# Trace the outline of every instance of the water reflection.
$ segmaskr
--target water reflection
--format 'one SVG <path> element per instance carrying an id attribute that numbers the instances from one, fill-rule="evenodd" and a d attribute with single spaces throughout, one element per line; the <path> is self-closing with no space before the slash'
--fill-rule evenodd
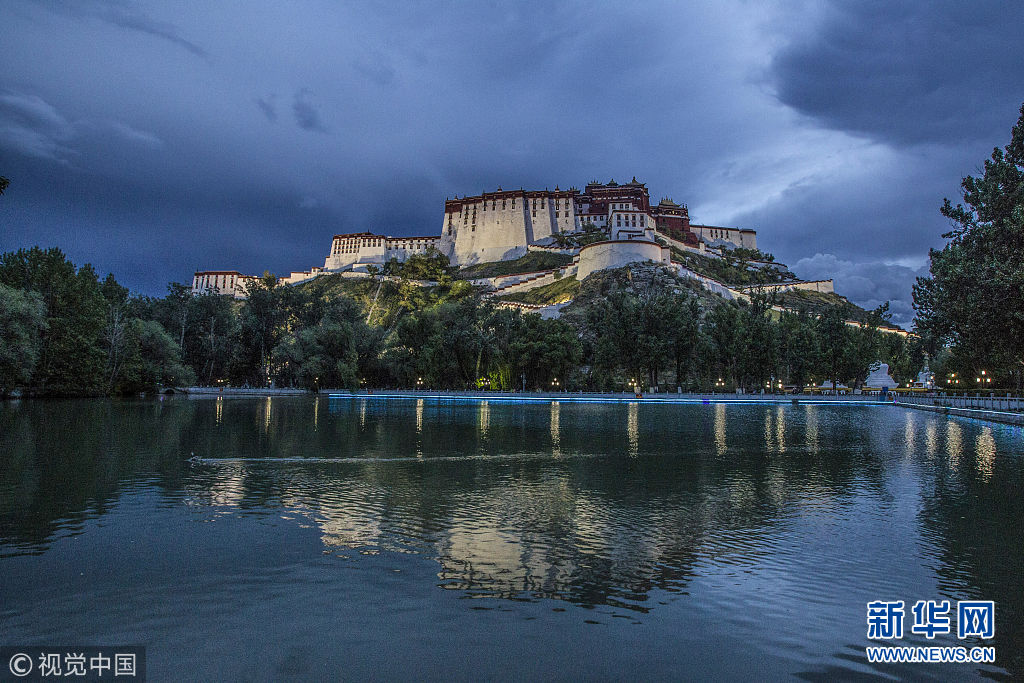
<path id="1" fill-rule="evenodd" d="M 933 459 L 938 449 L 938 443 L 939 439 L 938 434 L 938 424 L 933 420 L 929 420 L 925 426 L 925 439 L 926 451 L 930 459 Z"/>
<path id="2" fill-rule="evenodd" d="M 416 449 L 415 453 L 417 458 L 422 458 L 424 454 L 423 451 L 423 442 L 422 438 L 423 430 L 424 399 L 417 399 L 416 404 L 415 418 L 416 422 L 416 433 L 417 437 L 416 442 Z"/>
<path id="3" fill-rule="evenodd" d="M 627 424 L 628 452 L 631 457 L 637 457 L 639 452 L 639 404 L 635 402 L 630 402 L 627 407 Z"/>
<path id="4" fill-rule="evenodd" d="M 479 402 L 478 422 L 478 428 L 481 441 L 485 441 L 488 436 L 488 432 L 490 425 L 490 406 L 488 400 L 483 400 Z"/>
<path id="5" fill-rule="evenodd" d="M 915 441 L 916 433 L 915 428 L 914 411 L 906 411 L 904 426 L 904 443 L 906 447 L 906 453 L 908 457 L 912 457 L 916 448 Z"/>
<path id="6" fill-rule="evenodd" d="M 948 467 L 953 471 L 958 470 L 963 448 L 962 428 L 958 422 L 951 420 L 947 422 L 946 446 Z"/>
<path id="7" fill-rule="evenodd" d="M 550 428 L 552 448 L 552 454 L 556 457 L 561 457 L 560 436 L 560 413 L 561 407 L 559 401 L 552 401 L 550 411 Z"/>
<path id="8" fill-rule="evenodd" d="M 182 526 L 225 516 L 253 520 L 254 527 L 236 543 L 258 543 L 264 519 L 289 515 L 317 528 L 316 548 L 297 546 L 303 552 L 345 556 L 394 552 L 425 558 L 437 576 L 430 584 L 471 595 L 522 601 L 549 599 L 643 615 L 679 599 L 689 611 L 707 608 L 739 624 L 755 608 L 797 607 L 818 633 L 845 633 L 834 615 L 863 607 L 862 595 L 965 596 L 997 600 L 1001 620 L 996 644 L 1014 667 L 1024 633 L 1024 599 L 1019 590 L 1020 567 L 1024 565 L 1024 514 L 1020 511 L 1021 435 L 1009 429 L 927 414 L 886 407 L 644 405 L 644 450 L 640 449 L 639 405 L 522 404 L 435 402 L 329 401 L 324 414 L 301 398 L 250 401 L 80 402 L 72 410 L 54 411 L 54 403 L 0 404 L 0 562 L 10 555 L 43 555 L 70 533 L 93 533 L 88 523 L 133 497 L 190 512 Z M 916 451 L 946 454 L 948 468 Z M 193 468 L 186 461 L 192 451 L 209 461 Z M 863 628 L 841 637 L 860 644 Z M 804 632 L 779 635 L 797 642 Z M 816 653 L 835 645 L 816 641 Z"/>
<path id="9" fill-rule="evenodd" d="M 808 405 L 804 407 L 805 417 L 805 435 L 807 447 L 812 454 L 816 454 L 819 452 L 818 433 L 818 406 L 814 405 Z"/>
<path id="10" fill-rule="evenodd" d="M 978 473 L 986 480 L 992 477 L 996 452 L 996 446 L 991 427 L 985 426 L 977 436 L 975 449 Z"/>
<path id="11" fill-rule="evenodd" d="M 719 403 L 714 406 L 714 438 L 716 449 L 718 455 L 722 455 L 727 451 L 726 436 L 726 405 L 723 403 Z"/>
<path id="12" fill-rule="evenodd" d="M 781 405 L 775 407 L 776 419 L 776 428 L 775 432 L 776 440 L 776 447 L 779 452 L 783 452 L 786 448 L 785 441 L 786 417 L 785 409 Z"/>

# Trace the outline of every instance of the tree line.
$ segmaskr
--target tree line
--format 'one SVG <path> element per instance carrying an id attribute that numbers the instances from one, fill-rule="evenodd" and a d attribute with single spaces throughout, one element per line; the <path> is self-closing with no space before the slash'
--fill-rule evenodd
<path id="1" fill-rule="evenodd" d="M 31 248 L 0 255 L 0 391 L 44 395 L 120 395 L 185 385 L 286 386 L 316 388 L 402 387 L 407 388 L 521 390 L 629 390 L 654 387 L 692 391 L 777 388 L 835 381 L 852 385 L 863 380 L 872 360 L 887 359 L 900 379 L 914 376 L 922 361 L 919 343 L 877 330 L 886 318 L 884 307 L 875 313 L 875 323 L 859 328 L 846 324 L 847 314 L 838 306 L 819 316 L 808 312 L 780 313 L 772 309 L 770 297 L 754 295 L 750 302 L 712 301 L 684 288 L 668 290 L 631 272 L 584 283 L 583 302 L 575 312 L 554 320 L 490 304 L 438 257 L 424 256 L 357 282 L 328 274 L 301 286 L 285 286 L 268 274 L 252 285 L 245 301 L 214 294 L 193 295 L 188 286 L 172 282 L 163 298 L 132 295 L 110 275 L 101 280 L 90 265 L 77 267 L 58 249 Z"/>

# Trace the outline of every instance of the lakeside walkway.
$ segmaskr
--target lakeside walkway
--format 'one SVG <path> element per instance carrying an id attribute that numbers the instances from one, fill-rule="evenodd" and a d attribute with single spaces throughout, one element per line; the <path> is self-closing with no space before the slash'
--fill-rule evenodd
<path id="1" fill-rule="evenodd" d="M 947 415 L 985 420 L 1024 427 L 1024 397 L 966 397 L 911 395 L 886 396 L 857 394 L 747 394 L 725 393 L 644 393 L 639 395 L 628 392 L 523 392 L 365 389 L 356 391 L 323 388 L 317 393 L 304 389 L 284 388 L 190 387 L 182 390 L 185 394 L 198 398 L 225 397 L 263 397 L 317 395 L 333 400 L 350 400 L 357 399 L 390 400 L 479 401 L 537 403 L 561 402 L 566 403 L 737 404 L 807 405 L 884 405 L 935 412 Z"/>
<path id="2" fill-rule="evenodd" d="M 848 404 L 881 403 L 876 396 L 864 395 L 762 394 L 710 393 L 671 393 L 667 392 L 634 394 L 630 392 L 514 392 L 478 391 L 383 390 L 363 390 L 355 392 L 323 390 L 319 393 L 338 399 L 364 398 L 369 399 L 419 399 L 522 402 L 581 402 L 664 403 L 668 404 L 689 403 L 703 404 L 716 403 L 742 403 L 801 404 L 841 403 Z"/>
<path id="3" fill-rule="evenodd" d="M 1024 426 L 1024 412 L 1013 412 L 1012 408 L 1020 408 L 1021 398 L 1000 399 L 996 398 L 946 397 L 904 397 L 895 402 L 896 406 L 938 413 L 946 415 L 978 419 L 1019 426 Z M 973 404 L 979 407 L 967 407 Z M 999 409 L 1005 405 L 1008 409 Z M 1003 401 L 1003 405 L 998 404 Z"/>

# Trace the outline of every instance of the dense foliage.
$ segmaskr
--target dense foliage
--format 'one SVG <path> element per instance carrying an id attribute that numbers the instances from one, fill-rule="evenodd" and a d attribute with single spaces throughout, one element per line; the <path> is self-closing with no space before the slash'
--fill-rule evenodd
<path id="1" fill-rule="evenodd" d="M 0 255 L 0 336 L 3 340 L 3 349 L 0 353 L 0 392 L 6 394 L 16 389 L 51 395 L 90 395 L 141 391 L 165 384 L 182 384 L 194 381 L 193 373 L 181 362 L 180 347 L 162 326 L 149 318 L 145 299 L 131 297 L 110 275 L 102 283 L 89 265 L 76 269 L 60 250 L 34 248 Z"/>
<path id="2" fill-rule="evenodd" d="M 572 257 L 564 254 L 543 252 L 530 252 L 515 260 L 481 263 L 462 268 L 459 272 L 459 277 L 464 279 L 485 278 L 547 270 L 564 266 L 572 261 Z"/>
<path id="3" fill-rule="evenodd" d="M 58 249 L 33 249 L 0 255 L 0 327 L 5 343 L 0 358 L 0 390 L 53 395 L 123 394 L 185 384 L 354 388 L 369 387 L 612 390 L 653 387 L 699 390 L 743 388 L 749 390 L 834 381 L 850 384 L 863 380 L 869 364 L 878 358 L 889 361 L 898 379 L 908 381 L 921 366 L 920 348 L 903 337 L 878 333 L 876 326 L 885 320 L 884 308 L 872 315 L 872 324 L 859 329 L 846 323 L 851 313 L 838 305 L 821 312 L 778 312 L 768 297 L 754 296 L 750 302 L 726 302 L 654 265 L 637 266 L 598 273 L 581 283 L 566 277 L 550 287 L 571 288 L 575 298 L 559 320 L 500 307 L 479 297 L 479 290 L 454 275 L 441 256 L 423 256 L 365 279 L 326 275 L 299 286 L 284 286 L 268 274 L 252 285 L 244 302 L 213 294 L 194 296 L 186 285 L 171 284 L 164 298 L 132 296 L 110 276 L 101 281 L 88 265 L 76 269 Z"/>
<path id="4" fill-rule="evenodd" d="M 777 283 L 797 280 L 796 276 L 782 265 L 763 265 L 774 260 L 756 250 L 744 249 L 722 250 L 720 257 L 698 254 L 691 251 L 685 251 L 672 247 L 672 259 L 695 272 L 731 286 L 750 286 Z"/>
<path id="5" fill-rule="evenodd" d="M 964 203 L 954 206 L 947 198 L 940 212 L 952 222 L 953 229 L 943 236 L 950 241 L 942 249 L 930 251 L 930 277 L 919 278 L 914 290 L 914 304 L 917 311 L 917 329 L 927 338 L 929 350 L 937 352 L 948 344 L 949 352 L 942 360 L 940 381 L 956 373 L 969 383 L 984 370 L 1001 385 L 1014 385 L 1019 391 L 1024 385 L 1024 108 L 1022 104 L 1020 117 L 1013 129 L 1010 143 L 1003 149 L 996 148 L 985 163 L 981 177 L 967 176 L 962 182 Z"/>

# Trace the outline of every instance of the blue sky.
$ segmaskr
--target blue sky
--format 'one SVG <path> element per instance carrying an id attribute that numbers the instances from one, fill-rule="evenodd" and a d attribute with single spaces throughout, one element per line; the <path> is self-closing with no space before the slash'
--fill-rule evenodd
<path id="1" fill-rule="evenodd" d="M 581 186 L 592 179 L 644 180 L 655 200 L 665 195 L 688 204 L 694 222 L 755 228 L 761 245 L 806 278 L 836 277 L 836 290 L 868 308 L 890 299 L 898 322 L 910 323 L 910 287 L 948 226 L 937 210 L 945 197 L 957 198 L 961 177 L 976 172 L 995 145 L 1005 145 L 1024 96 L 1023 4 L 963 2 L 420 3 L 232 2 L 211 3 L 86 0 L 71 2 L 0 1 L 0 173 L 13 181 L 0 203 L 0 250 L 55 245 L 140 292 L 160 295 L 169 281 L 189 281 L 195 268 L 285 272 L 322 264 L 333 234 L 364 229 L 395 234 L 437 234 L 445 198 L 504 187 Z"/>

